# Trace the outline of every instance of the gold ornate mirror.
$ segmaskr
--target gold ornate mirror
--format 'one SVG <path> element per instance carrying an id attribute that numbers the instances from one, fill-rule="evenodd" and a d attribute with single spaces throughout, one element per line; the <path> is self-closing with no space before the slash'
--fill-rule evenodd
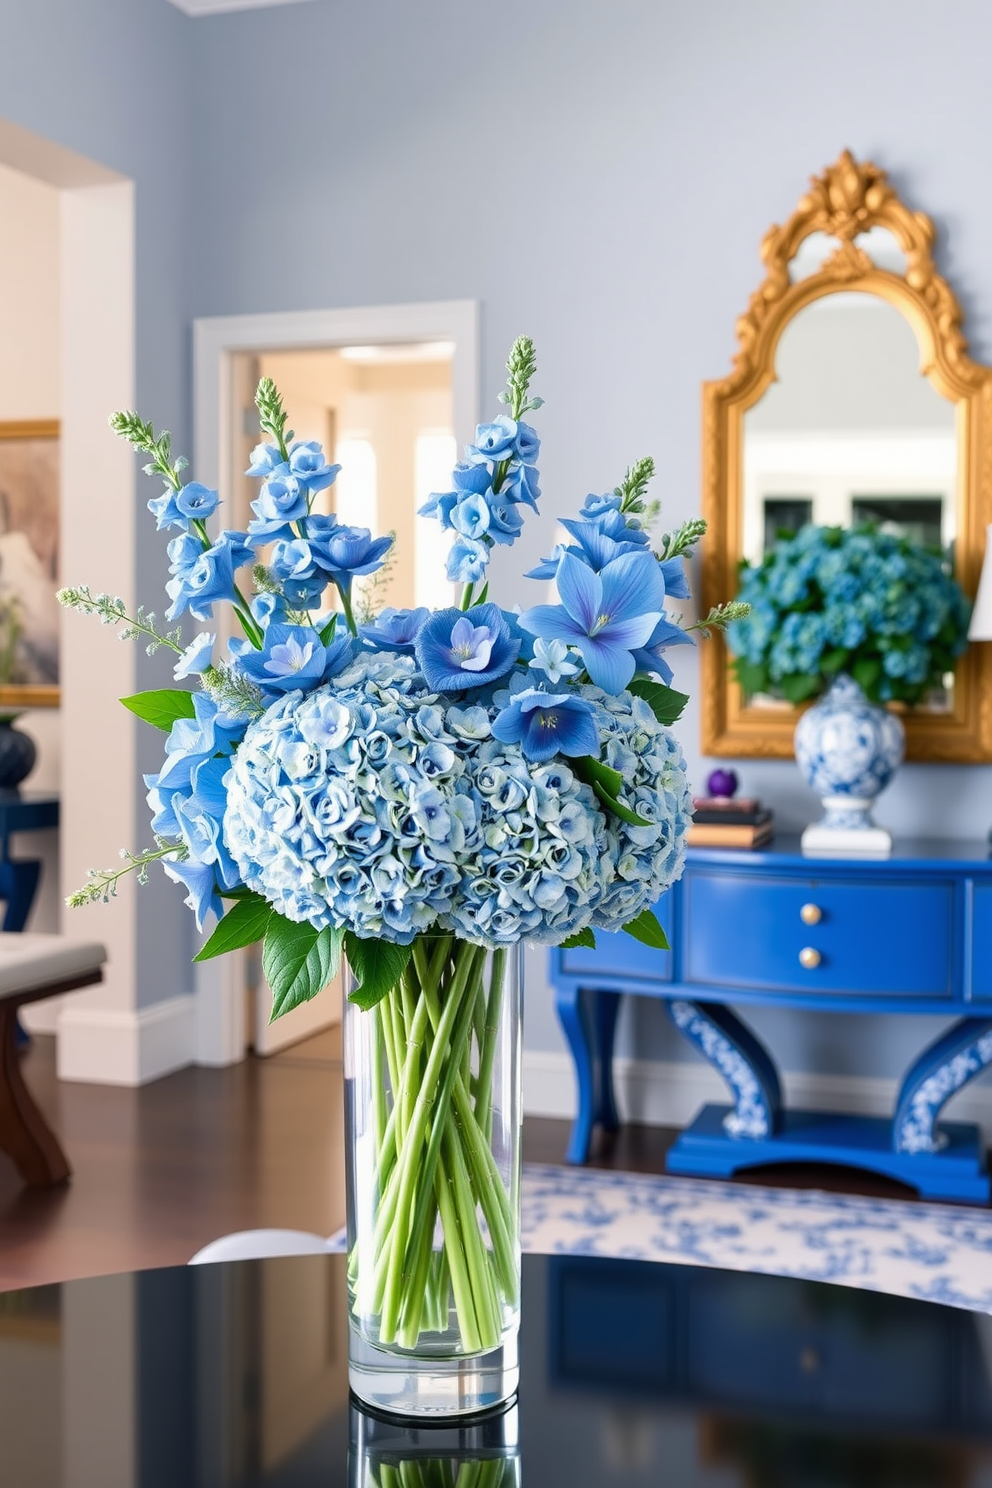
<path id="1" fill-rule="evenodd" d="M 770 228 L 760 248 L 767 276 L 736 325 L 739 347 L 729 377 L 704 385 L 703 511 L 712 537 L 703 545 L 702 610 L 735 597 L 740 560 L 756 561 L 781 529 L 794 530 L 807 521 L 836 526 L 869 520 L 953 551 L 955 575 L 973 597 L 984 554 L 986 524 L 992 519 L 992 370 L 970 360 L 955 295 L 933 266 L 933 222 L 902 203 L 881 169 L 844 152 L 836 164 L 814 179 L 788 223 Z M 973 762 L 992 760 L 992 645 L 969 647 L 939 699 L 906 713 L 907 756 L 915 760 Z M 773 699 L 745 698 L 730 671 L 726 644 L 718 636 L 701 650 L 703 754 L 791 758 L 797 710 Z"/>

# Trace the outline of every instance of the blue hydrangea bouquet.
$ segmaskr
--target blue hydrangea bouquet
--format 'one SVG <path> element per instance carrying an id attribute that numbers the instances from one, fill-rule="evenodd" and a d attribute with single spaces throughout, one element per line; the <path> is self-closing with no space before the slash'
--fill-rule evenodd
<path id="1" fill-rule="evenodd" d="M 594 947 L 596 931 L 624 931 L 654 947 L 666 942 L 651 907 L 681 871 L 690 804 L 681 751 L 670 729 L 684 704 L 663 653 L 691 636 L 665 613 L 668 600 L 688 595 L 682 560 L 704 528 L 694 520 L 652 546 L 646 490 L 652 462 L 637 463 L 614 492 L 589 497 L 561 545 L 530 576 L 556 582 L 558 599 L 513 614 L 491 598 L 486 570 L 495 545 L 512 545 L 538 496 L 539 437 L 524 416 L 541 405 L 529 392 L 535 364 L 531 341 L 519 338 L 508 361 L 507 411 L 478 429 L 446 492 L 433 495 L 421 512 L 453 534 L 446 575 L 462 587 L 459 607 L 360 613 L 356 581 L 381 569 L 392 543 L 314 509 L 339 472 L 316 443 L 294 440 L 278 391 L 264 379 L 256 396 L 263 436 L 247 472 L 261 482 L 247 531 L 207 531 L 219 494 L 183 477 L 185 461 L 173 460 L 169 437 L 128 411 L 111 420 L 166 486 L 149 504 L 160 530 L 171 531 L 168 623 L 211 620 L 215 604 L 231 605 L 241 634 L 219 649 L 215 632 L 200 631 L 191 642 L 110 596 L 66 588 L 61 602 L 176 654 L 175 686 L 123 699 L 130 711 L 167 733 L 163 769 L 147 779 L 156 846 L 91 879 L 70 903 L 108 897 L 122 873 L 158 861 L 184 888 L 200 929 L 211 912 L 219 919 L 197 960 L 260 942 L 275 1018 L 320 992 L 346 958 L 373 1065 L 372 1236 L 352 1249 L 352 1281 L 364 1267 L 364 1311 L 374 1317 L 376 1344 L 414 1349 L 425 1333 L 444 1337 L 451 1290 L 457 1347 L 469 1353 L 493 1347 L 516 1296 L 519 1251 L 515 1177 L 494 1159 L 492 1076 L 508 954 L 522 943 Z"/>
<path id="2" fill-rule="evenodd" d="M 758 564 L 742 567 L 739 598 L 750 606 L 747 614 L 729 626 L 727 636 L 737 677 L 745 693 L 778 695 L 795 705 L 821 695 L 839 675 L 850 675 L 872 703 L 919 704 L 930 690 L 939 687 L 966 647 L 969 605 L 943 554 L 867 524 L 847 528 L 808 525 L 791 536 L 782 536 Z"/>

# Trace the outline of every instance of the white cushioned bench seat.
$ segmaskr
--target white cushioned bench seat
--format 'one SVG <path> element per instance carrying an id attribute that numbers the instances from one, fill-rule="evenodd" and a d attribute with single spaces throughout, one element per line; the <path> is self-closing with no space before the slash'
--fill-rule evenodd
<path id="1" fill-rule="evenodd" d="M 67 1181 L 72 1171 L 58 1141 L 24 1083 L 17 1041 L 17 1009 L 24 1004 L 83 988 L 100 981 L 107 951 L 101 943 L 46 933 L 0 933 L 0 1147 L 10 1156 L 24 1181 L 31 1186 L 47 1187 Z"/>
<path id="2" fill-rule="evenodd" d="M 106 948 L 99 942 L 68 938 L 55 934 L 29 933 L 0 933 L 0 999 L 18 995 L 99 970 L 107 958 Z"/>

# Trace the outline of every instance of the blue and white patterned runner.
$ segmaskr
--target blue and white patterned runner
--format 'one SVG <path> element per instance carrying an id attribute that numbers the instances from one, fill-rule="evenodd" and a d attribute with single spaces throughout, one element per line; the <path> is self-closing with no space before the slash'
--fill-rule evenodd
<path id="1" fill-rule="evenodd" d="M 907 1296 L 992 1313 L 992 1210 L 737 1185 L 715 1181 L 530 1165 L 524 1168 L 522 1189 L 523 1247 L 526 1252 L 584 1254 L 669 1262 L 800 1277 Z"/>

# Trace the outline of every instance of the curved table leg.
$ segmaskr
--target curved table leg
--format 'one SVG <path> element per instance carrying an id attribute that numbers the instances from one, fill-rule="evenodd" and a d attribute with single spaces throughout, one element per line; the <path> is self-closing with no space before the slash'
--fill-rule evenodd
<path id="1" fill-rule="evenodd" d="M 55 1186 L 69 1178 L 71 1169 L 57 1139 L 33 1100 L 23 1080 L 16 1042 L 16 1007 L 9 1001 L 0 1003 L 0 1147 L 11 1157 L 21 1176 L 28 1185 L 39 1187 Z"/>
<path id="2" fill-rule="evenodd" d="M 594 1070 L 596 1081 L 596 1095 L 594 1109 L 594 1121 L 599 1123 L 606 1131 L 617 1131 L 620 1123 L 615 1101 L 612 1064 L 617 1017 L 622 993 L 610 991 L 600 991 L 594 994 L 593 1016 L 594 1050 Z"/>
<path id="3" fill-rule="evenodd" d="M 572 1054 L 578 1087 L 578 1110 L 571 1134 L 566 1154 L 566 1163 L 583 1164 L 588 1156 L 594 1118 L 593 1099 L 593 1070 L 592 1053 L 582 1012 L 582 991 L 576 987 L 558 987 L 556 994 L 556 1010 Z"/>
<path id="4" fill-rule="evenodd" d="M 669 1014 L 682 1035 L 697 1048 L 728 1084 L 734 1099 L 734 1109 L 724 1118 L 723 1128 L 733 1138 L 756 1139 L 770 1137 L 775 1131 L 782 1103 L 778 1073 L 769 1053 L 753 1032 L 725 1005 L 673 999 L 668 1005 Z"/>
<path id="5" fill-rule="evenodd" d="M 948 1100 L 992 1062 L 992 1018 L 964 1018 L 932 1043 L 917 1060 L 904 1078 L 897 1101 L 892 1126 L 892 1141 L 895 1152 L 909 1154 L 935 1153 L 948 1144 L 937 1123 L 939 1113 Z"/>

